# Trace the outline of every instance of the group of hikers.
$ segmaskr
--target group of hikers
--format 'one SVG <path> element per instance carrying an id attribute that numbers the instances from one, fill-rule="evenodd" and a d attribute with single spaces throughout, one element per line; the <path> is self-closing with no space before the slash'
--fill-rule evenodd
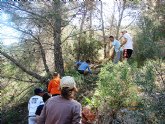
<path id="1" fill-rule="evenodd" d="M 128 34 L 126 30 L 124 30 L 120 33 L 122 34 L 121 40 L 122 38 L 122 42 L 121 42 L 118 40 L 113 37 L 115 36 L 109 36 L 109 41 L 111 42 L 111 46 L 110 49 L 113 48 L 114 48 L 115 53 L 115 57 L 114 57 L 113 61 L 116 65 L 121 59 L 121 57 L 123 57 L 123 61 L 127 61 L 131 56 L 133 52 L 133 43 L 132 38 L 129 33 Z M 88 74 L 92 74 L 91 70 L 90 69 L 90 60 L 85 60 L 87 61 L 78 61 L 75 63 L 75 67 L 77 71 L 81 74 L 87 75 Z"/>
<path id="2" fill-rule="evenodd" d="M 115 55 L 113 62 L 116 63 L 118 63 L 119 59 L 120 61 L 121 56 L 123 57 L 123 61 L 127 61 L 131 56 L 133 52 L 133 42 L 132 38 L 129 33 L 128 34 L 126 30 L 125 30 L 121 31 L 121 33 L 122 35 L 120 39 L 122 39 L 121 43 L 120 41 L 115 39 L 114 36 L 109 36 L 109 39 L 112 45 L 110 48 L 110 50 L 113 46 L 114 47 Z M 122 54 L 123 52 L 123 56 Z"/>
<path id="3" fill-rule="evenodd" d="M 82 113 L 81 104 L 75 100 L 74 99 L 76 91 L 77 93 L 76 83 L 73 77 L 69 76 L 64 76 L 61 80 L 58 73 L 54 73 L 54 77 L 53 78 L 49 83 L 48 88 L 48 92 L 44 92 L 44 91 L 42 88 L 38 88 L 34 89 L 34 93 L 35 95 L 30 98 L 28 105 L 29 114 L 28 117 L 28 124 L 81 124 L 82 122 Z"/>
<path id="4" fill-rule="evenodd" d="M 28 124 L 89 124 L 87 119 L 83 119 L 84 116 L 82 110 L 81 104 L 75 100 L 74 100 L 76 92 L 78 91 L 76 87 L 76 83 L 73 77 L 69 76 L 65 76 L 61 79 L 59 74 L 56 71 L 53 75 L 53 79 L 49 81 L 47 89 L 48 92 L 44 92 L 43 88 L 38 88 L 34 89 L 34 93 L 35 95 L 30 98 L 28 105 L 28 112 L 29 110 L 28 119 Z M 113 46 L 116 54 L 116 55 L 114 59 L 114 63 L 118 63 L 120 59 L 122 51 L 123 51 L 123 58 L 126 60 L 130 58 L 132 54 L 133 50 L 133 46 L 132 37 L 128 34 L 126 30 L 125 30 L 121 32 L 123 37 L 123 39 L 122 43 L 114 38 L 113 36 L 109 36 L 109 39 L 112 43 L 112 48 Z M 76 68 L 79 73 L 84 75 L 91 74 L 93 74 L 92 73 L 89 66 L 90 64 L 90 60 L 85 60 L 87 61 L 80 61 L 76 62 Z"/>

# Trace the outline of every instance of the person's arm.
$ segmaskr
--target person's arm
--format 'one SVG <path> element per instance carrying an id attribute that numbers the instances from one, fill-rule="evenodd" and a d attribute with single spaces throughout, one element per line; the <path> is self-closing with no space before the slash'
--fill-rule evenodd
<path id="1" fill-rule="evenodd" d="M 28 106 L 28 112 L 30 109 L 30 101 L 29 99 Z"/>
<path id="2" fill-rule="evenodd" d="M 87 67 L 90 74 L 92 74 L 91 70 L 90 69 L 89 64 L 88 67 Z"/>
<path id="3" fill-rule="evenodd" d="M 51 80 L 48 85 L 48 92 L 50 93 L 52 86 L 52 80 Z"/>
<path id="4" fill-rule="evenodd" d="M 123 35 L 123 38 L 120 48 L 126 44 L 127 40 Z"/>
<path id="5" fill-rule="evenodd" d="M 75 106 L 73 111 L 73 115 L 72 124 L 81 124 L 82 116 L 82 111 L 81 104 L 79 104 Z"/>
<path id="6" fill-rule="evenodd" d="M 39 117 L 41 113 L 44 106 L 40 106 L 42 105 L 38 106 L 36 112 L 35 112 L 37 123 L 38 124 Z"/>
<path id="7" fill-rule="evenodd" d="M 46 118 L 46 105 L 44 105 L 43 110 L 42 110 L 40 115 L 37 119 L 37 124 L 45 124 Z"/>
<path id="8" fill-rule="evenodd" d="M 39 123 L 39 117 L 41 116 L 37 115 L 36 116 L 36 120 L 37 124 Z"/>
<path id="9" fill-rule="evenodd" d="M 41 106 L 38 106 L 36 112 L 35 113 L 36 115 L 40 116 L 42 110 Z"/>
<path id="10" fill-rule="evenodd" d="M 114 46 L 112 44 L 111 47 L 108 49 L 112 49 Z"/>

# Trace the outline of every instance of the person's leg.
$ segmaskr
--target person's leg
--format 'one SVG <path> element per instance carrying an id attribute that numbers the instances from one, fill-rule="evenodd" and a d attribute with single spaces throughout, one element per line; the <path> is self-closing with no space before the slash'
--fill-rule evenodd
<path id="1" fill-rule="evenodd" d="M 128 57 L 128 53 L 127 49 L 124 49 L 123 52 L 123 61 L 127 61 Z"/>
<path id="2" fill-rule="evenodd" d="M 119 61 L 121 61 L 122 63 L 123 59 L 123 51 L 120 51 L 120 57 Z"/>
<path id="3" fill-rule="evenodd" d="M 127 51 L 127 55 L 129 59 L 132 55 L 133 51 L 132 49 L 128 49 Z"/>
<path id="4" fill-rule="evenodd" d="M 89 73 L 89 71 L 84 71 L 84 76 L 88 75 Z"/>
<path id="5" fill-rule="evenodd" d="M 114 63 L 117 64 L 120 59 L 121 54 L 120 50 L 118 53 L 117 51 L 114 59 Z"/>
<path id="6" fill-rule="evenodd" d="M 52 94 L 52 98 L 53 96 L 57 96 L 61 94 Z"/>
<path id="7" fill-rule="evenodd" d="M 83 70 L 79 70 L 77 71 L 81 74 L 84 74 L 84 71 Z"/>
<path id="8" fill-rule="evenodd" d="M 37 124 L 36 121 L 36 117 L 29 117 L 28 120 L 28 124 Z"/>

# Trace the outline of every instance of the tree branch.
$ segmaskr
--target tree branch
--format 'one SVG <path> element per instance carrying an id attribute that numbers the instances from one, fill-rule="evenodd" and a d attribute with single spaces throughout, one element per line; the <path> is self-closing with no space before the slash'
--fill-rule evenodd
<path id="1" fill-rule="evenodd" d="M 38 41 L 37 39 L 40 50 L 43 62 L 45 70 L 50 77 L 51 74 L 49 68 L 46 61 L 45 51 L 43 47 L 41 41 L 40 43 L 40 38 L 38 36 Z"/>
<path id="2" fill-rule="evenodd" d="M 4 52 L 0 49 L 0 54 L 1 54 L 12 62 L 19 68 L 24 72 L 37 79 L 41 81 L 42 82 L 46 81 L 46 78 L 45 78 L 34 72 L 26 69 L 25 67 L 13 58 L 6 53 Z"/>

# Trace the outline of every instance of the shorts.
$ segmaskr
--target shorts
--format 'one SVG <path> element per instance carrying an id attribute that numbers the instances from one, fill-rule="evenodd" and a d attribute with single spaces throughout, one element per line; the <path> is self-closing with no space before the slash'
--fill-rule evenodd
<path id="1" fill-rule="evenodd" d="M 131 49 L 124 49 L 123 54 L 123 58 L 130 58 L 133 52 L 133 50 Z"/>
<path id="2" fill-rule="evenodd" d="M 81 74 L 84 74 L 84 70 L 79 70 L 77 71 Z"/>
<path id="3" fill-rule="evenodd" d="M 52 94 L 52 96 L 57 96 L 61 94 L 59 94 Z"/>

